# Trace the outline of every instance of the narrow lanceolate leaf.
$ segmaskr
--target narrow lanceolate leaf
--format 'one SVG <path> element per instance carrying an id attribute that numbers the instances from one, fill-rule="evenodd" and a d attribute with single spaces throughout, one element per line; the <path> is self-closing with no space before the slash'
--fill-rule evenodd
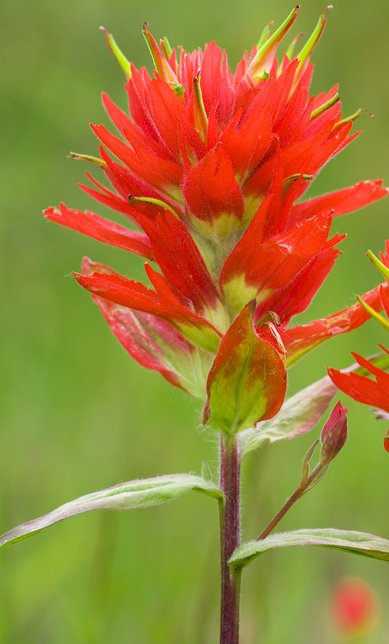
<path id="1" fill-rule="evenodd" d="M 262 446 L 266 443 L 272 443 L 280 440 L 291 439 L 311 431 L 316 425 L 329 406 L 336 392 L 337 388 L 328 375 L 318 381 L 310 385 L 285 401 L 281 409 L 275 417 L 260 423 L 255 426 L 244 431 L 240 435 L 240 452 L 241 458 L 245 457 L 248 453 Z M 383 370 L 389 370 L 389 354 L 379 353 L 368 358 L 370 364 Z M 367 369 L 358 363 L 354 363 L 344 371 L 357 374 L 361 376 L 368 375 Z"/>
<path id="2" fill-rule="evenodd" d="M 36 534 L 58 522 L 77 515 L 95 510 L 126 510 L 144 508 L 162 504 L 175 498 L 190 490 L 194 490 L 203 492 L 214 498 L 221 498 L 222 492 L 210 481 L 194 475 L 185 473 L 168 475 L 147 479 L 142 479 L 116 485 L 112 487 L 83 496 L 61 506 L 45 515 L 17 526 L 4 534 L 0 538 L 0 550 Z"/>
<path id="3" fill-rule="evenodd" d="M 245 543 L 235 550 L 229 562 L 230 566 L 234 568 L 240 568 L 245 566 L 257 557 L 272 549 L 299 546 L 319 546 L 341 550 L 386 561 L 389 561 L 389 540 L 367 533 L 327 528 L 322 529 L 306 529 L 289 532 L 273 534 L 262 540 L 252 541 Z"/>
<path id="4" fill-rule="evenodd" d="M 204 422 L 208 422 L 213 427 L 229 435 L 251 426 L 258 421 L 270 418 L 276 414 L 283 403 L 286 387 L 286 372 L 282 350 L 275 340 L 277 333 L 272 323 L 264 325 L 261 329 L 255 329 L 253 323 L 254 306 L 249 304 L 240 313 L 223 337 L 216 357 L 208 377 L 207 388 L 208 398 L 204 414 Z"/>

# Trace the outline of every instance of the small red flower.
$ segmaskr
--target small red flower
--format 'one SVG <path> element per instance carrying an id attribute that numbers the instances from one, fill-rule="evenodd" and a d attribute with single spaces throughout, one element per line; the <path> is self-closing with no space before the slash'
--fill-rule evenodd
<path id="1" fill-rule="evenodd" d="M 319 198 L 301 201 L 305 191 L 323 166 L 353 140 L 352 117 L 343 119 L 337 87 L 316 96 L 309 95 L 313 66 L 309 59 L 327 21 L 324 14 L 308 41 L 297 55 L 290 53 L 277 62 L 276 48 L 297 18 L 298 5 L 272 35 L 268 29 L 259 43 L 231 71 L 225 52 L 213 42 L 192 52 L 172 49 L 165 38 L 158 44 L 145 25 L 144 34 L 154 62 L 154 73 L 133 67 L 107 33 L 107 41 L 125 73 L 129 115 L 103 93 L 103 105 L 118 134 L 111 133 L 104 125 L 91 125 L 101 144 L 99 157 L 72 155 L 96 163 L 111 186 L 107 187 L 88 173 L 92 185 L 80 187 L 96 200 L 123 215 L 136 231 L 88 211 L 84 213 L 62 206 L 45 210 L 46 218 L 99 240 L 145 257 L 153 266 L 145 264 L 150 287 L 126 278 L 104 265 L 85 260 L 82 273 L 74 275 L 81 286 L 90 291 L 116 337 L 139 363 L 162 374 L 167 380 L 202 398 L 217 386 L 215 381 L 225 376 L 222 354 L 227 360 L 230 346 L 238 362 L 244 347 L 253 349 L 252 373 L 263 379 L 263 403 L 258 417 L 266 418 L 282 404 L 285 388 L 285 367 L 329 337 L 354 329 L 369 317 L 361 304 L 306 325 L 289 328 L 292 317 L 305 310 L 336 262 L 341 236 L 329 237 L 333 218 L 365 206 L 387 194 L 380 181 L 366 181 Z M 277 322 L 278 345 L 264 337 L 264 320 L 270 311 Z M 365 297 L 374 309 L 382 306 L 377 288 Z M 262 370 L 258 361 L 260 356 L 272 360 L 272 371 Z M 249 321 L 245 312 L 252 301 L 255 306 Z M 210 400 L 211 418 L 219 413 Z M 278 391 L 269 391 L 270 379 Z M 240 417 L 238 424 L 242 429 L 246 421 Z"/>
<path id="2" fill-rule="evenodd" d="M 350 578 L 344 580 L 338 585 L 333 594 L 331 605 L 333 620 L 339 634 L 346 639 L 363 636 L 371 631 L 374 627 L 377 621 L 379 613 L 379 606 L 376 594 L 370 585 L 362 579 L 354 578 Z"/>

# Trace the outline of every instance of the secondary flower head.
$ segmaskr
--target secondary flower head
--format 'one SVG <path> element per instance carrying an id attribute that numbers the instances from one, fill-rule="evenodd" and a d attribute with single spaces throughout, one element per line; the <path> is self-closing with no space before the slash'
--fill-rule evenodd
<path id="1" fill-rule="evenodd" d="M 362 637 L 372 631 L 377 622 L 379 614 L 379 604 L 376 594 L 370 585 L 362 579 L 354 578 L 346 578 L 338 585 L 333 594 L 331 605 L 333 620 L 339 635 L 346 640 Z"/>
<path id="2" fill-rule="evenodd" d="M 358 401 L 376 408 L 376 415 L 380 418 L 389 420 L 389 374 L 357 353 L 353 353 L 354 358 L 365 371 L 366 375 L 340 371 L 335 369 L 329 369 L 329 375 L 335 384 L 352 398 Z M 382 306 L 389 319 L 389 241 L 386 241 L 386 253 L 381 253 L 379 259 L 369 251 L 367 255 L 385 278 L 387 282 L 379 287 Z M 366 303 L 362 298 L 358 298 L 361 304 L 369 314 L 381 324 L 388 333 L 389 331 L 389 321 Z M 389 430 L 384 440 L 384 449 L 389 452 Z M 384 353 L 389 355 L 389 350 L 380 345 Z"/>
<path id="3" fill-rule="evenodd" d="M 276 60 L 277 47 L 297 19 L 298 5 L 274 33 L 267 27 L 256 45 L 245 54 L 232 72 L 225 52 L 213 42 L 192 52 L 172 49 L 165 37 L 158 44 L 145 23 L 143 31 L 154 65 L 153 73 L 134 67 L 123 54 L 110 34 L 106 31 L 107 42 L 125 73 L 129 115 L 120 109 L 105 93 L 102 98 L 107 113 L 118 133 L 114 134 L 101 124 L 91 126 L 101 144 L 99 157 L 73 155 L 99 165 L 110 187 L 88 174 L 93 186 L 80 186 L 94 199 L 120 213 L 138 230 L 111 222 L 90 211 L 82 212 L 62 206 L 46 210 L 47 219 L 146 258 L 147 287 L 89 259 L 84 260 L 82 273 L 74 275 L 81 286 L 90 291 L 118 340 L 140 364 L 160 372 L 167 380 L 201 398 L 208 397 L 204 418 L 211 423 L 240 429 L 276 413 L 285 397 L 285 367 L 334 334 L 350 331 L 370 317 L 360 304 L 306 325 L 289 328 L 292 317 L 306 309 L 334 265 L 342 236 L 330 237 L 331 219 L 369 204 L 387 194 L 380 181 L 367 181 L 315 199 L 300 200 L 322 167 L 353 140 L 353 117 L 342 118 L 338 87 L 311 97 L 309 90 L 313 69 L 310 58 L 327 21 L 323 13 L 313 33 L 296 55 L 291 45 L 283 59 Z M 380 294 L 376 288 L 364 298 L 374 310 L 380 307 Z M 227 411 L 221 393 L 229 381 L 233 401 Z"/>

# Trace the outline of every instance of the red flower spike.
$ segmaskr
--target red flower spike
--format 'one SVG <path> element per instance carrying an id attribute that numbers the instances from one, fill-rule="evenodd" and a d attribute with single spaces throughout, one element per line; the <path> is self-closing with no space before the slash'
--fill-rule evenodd
<path id="1" fill-rule="evenodd" d="M 266 327 L 272 327 L 271 331 L 273 335 L 277 333 L 271 323 L 264 325 L 264 329 L 255 329 L 253 325 L 254 305 L 251 303 L 244 308 L 223 337 L 217 354 L 208 376 L 207 389 L 208 398 L 204 414 L 203 421 L 229 435 L 255 425 L 256 422 L 273 417 L 279 410 L 284 400 L 286 388 L 286 374 L 283 355 L 275 345 L 274 338 L 269 338 L 266 332 Z"/>
<path id="2" fill-rule="evenodd" d="M 367 205 L 387 194 L 380 181 L 364 182 L 328 195 L 297 203 L 322 167 L 354 139 L 352 117 L 343 119 L 337 86 L 316 96 L 309 95 L 313 66 L 309 59 L 326 23 L 324 14 L 297 56 L 290 50 L 280 63 L 276 58 L 277 47 L 296 19 L 297 6 L 277 30 L 266 29 L 258 44 L 242 57 L 234 73 L 229 66 L 226 53 L 213 42 L 192 52 L 171 48 L 167 40 L 156 41 L 145 25 L 144 34 L 155 65 L 154 73 L 135 68 L 124 56 L 109 33 L 109 46 L 125 72 L 129 114 L 121 109 L 104 93 L 102 97 L 104 107 L 117 132 L 112 133 L 102 125 L 91 125 L 101 144 L 99 156 L 77 155 L 96 162 L 107 179 L 107 187 L 88 173 L 92 186 L 81 186 L 93 199 L 124 215 L 142 229 L 136 232 L 93 213 L 62 207 L 47 209 L 46 216 L 53 221 L 156 262 L 156 269 L 146 266 L 152 289 L 99 265 L 85 266 L 84 274 L 75 276 L 81 285 L 90 291 L 119 341 L 138 362 L 161 373 L 170 382 L 198 395 L 219 346 L 229 347 L 235 360 L 240 356 L 240 342 L 253 353 L 253 373 L 262 392 L 254 415 L 272 414 L 284 396 L 283 363 L 275 336 L 286 345 L 288 365 L 332 335 L 353 330 L 370 316 L 360 304 L 318 321 L 288 329 L 290 318 L 306 309 L 340 254 L 334 247 L 342 237 L 329 238 L 331 218 Z M 381 287 L 366 297 L 366 304 L 376 311 L 389 309 L 389 291 Z M 228 355 L 220 349 L 209 382 L 217 381 L 216 372 L 225 374 Z M 248 323 L 246 304 L 255 298 L 255 331 Z M 275 369 L 263 374 L 258 362 L 262 355 Z M 244 377 L 248 400 L 257 385 Z M 210 396 L 210 414 L 216 413 Z M 239 416 L 237 426 L 248 422 Z M 389 264 L 389 244 L 384 259 Z M 222 417 L 223 431 L 230 431 Z M 272 320 L 280 320 L 276 330 Z"/>
<path id="3" fill-rule="evenodd" d="M 335 406 L 323 428 L 320 439 L 322 445 L 320 459 L 323 464 L 327 464 L 332 461 L 343 447 L 347 439 L 347 414 L 348 410 L 342 406 L 339 401 Z"/>

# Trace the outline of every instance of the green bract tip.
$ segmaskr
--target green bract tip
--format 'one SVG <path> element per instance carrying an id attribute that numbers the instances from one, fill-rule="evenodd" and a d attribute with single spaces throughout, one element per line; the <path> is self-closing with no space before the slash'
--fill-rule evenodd
<path id="1" fill-rule="evenodd" d="M 127 80 L 131 78 L 131 65 L 129 61 L 125 56 L 117 44 L 113 36 L 105 27 L 101 26 L 100 29 L 104 34 L 108 45 L 110 49 L 123 71 L 125 75 Z"/>
<path id="2" fill-rule="evenodd" d="M 297 13 L 301 5 L 296 5 L 278 29 L 270 36 L 269 26 L 263 31 L 258 44 L 260 45 L 256 54 L 249 66 L 248 71 L 248 76 L 259 77 L 265 71 L 264 66 L 267 56 L 271 54 L 272 49 L 276 49 L 278 44 L 293 24 L 297 17 Z"/>
<path id="3" fill-rule="evenodd" d="M 162 200 L 150 197 L 143 197 L 139 196 L 129 195 L 128 198 L 129 203 L 144 203 L 156 206 L 169 211 L 178 219 L 178 216 L 174 209 L 167 203 Z"/>
<path id="4" fill-rule="evenodd" d="M 304 46 L 301 50 L 297 57 L 299 64 L 297 69 L 297 73 L 302 69 L 305 63 L 309 58 L 312 52 L 319 40 L 322 34 L 326 24 L 327 19 L 326 16 L 327 12 L 333 8 L 333 5 L 328 5 L 320 17 L 316 26 L 311 35 Z"/>
<path id="5" fill-rule="evenodd" d="M 90 162 L 101 166 L 106 166 L 106 162 L 102 159 L 101 158 L 90 155 L 80 153 L 72 152 L 72 151 L 68 154 L 68 158 L 84 161 Z"/>
<path id="6" fill-rule="evenodd" d="M 340 97 L 338 92 L 336 92 L 336 94 L 323 104 L 316 109 L 312 111 L 310 119 L 313 120 L 319 116 L 335 104 L 340 100 Z"/>
<path id="7" fill-rule="evenodd" d="M 373 308 L 363 300 L 360 296 L 356 296 L 357 300 L 360 304 L 372 318 L 373 318 L 380 324 L 388 331 L 389 331 L 389 321 L 381 315 Z"/>
<path id="8" fill-rule="evenodd" d="M 259 50 L 264 44 L 268 39 L 270 37 L 271 29 L 274 25 L 274 21 L 271 21 L 263 30 L 257 43 L 257 49 Z"/>
<path id="9" fill-rule="evenodd" d="M 368 250 L 366 254 L 370 260 L 374 265 L 381 273 L 384 277 L 385 279 L 389 281 L 389 267 L 384 264 L 380 259 L 373 254 L 371 250 Z"/>

